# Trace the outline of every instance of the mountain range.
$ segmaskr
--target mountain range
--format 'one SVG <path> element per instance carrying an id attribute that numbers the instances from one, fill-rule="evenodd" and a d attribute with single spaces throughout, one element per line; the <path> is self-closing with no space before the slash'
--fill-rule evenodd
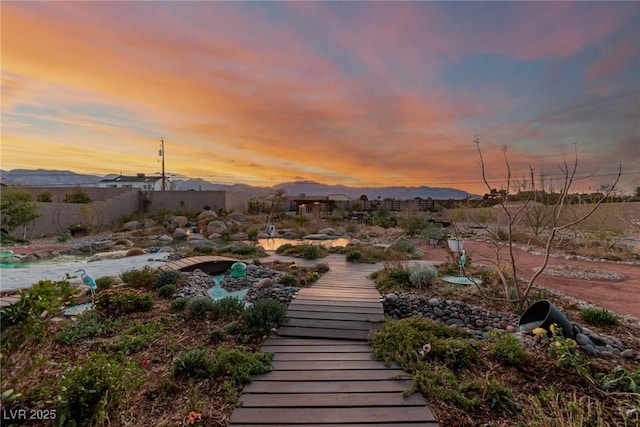
<path id="1" fill-rule="evenodd" d="M 475 197 L 460 189 L 423 186 L 415 187 L 396 186 L 380 187 L 350 187 L 342 185 L 329 185 L 311 181 L 298 181 L 278 184 L 271 187 L 260 187 L 243 184 L 219 184 L 200 179 L 172 179 L 174 186 L 177 190 L 218 190 L 247 193 L 257 196 L 271 194 L 278 190 L 284 190 L 287 195 L 326 196 L 332 194 L 342 194 L 352 199 L 356 199 L 365 194 L 369 199 L 384 198 L 410 199 L 419 197 L 424 199 L 429 198 L 440 200 L 451 199 L 463 199 L 469 196 Z M 38 169 L 34 170 L 22 169 L 14 169 L 8 171 L 0 170 L 0 176 L 2 183 L 11 185 L 68 187 L 79 186 L 91 187 L 96 185 L 100 180 L 117 176 L 113 175 L 102 176 L 86 174 L 80 174 L 70 171 Z"/>

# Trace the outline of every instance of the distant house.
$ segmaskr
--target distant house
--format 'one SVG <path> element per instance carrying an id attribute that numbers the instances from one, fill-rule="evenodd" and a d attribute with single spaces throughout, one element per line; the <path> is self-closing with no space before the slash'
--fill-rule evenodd
<path id="1" fill-rule="evenodd" d="M 146 191 L 162 191 L 162 176 L 147 176 L 143 173 L 139 173 L 135 176 L 127 176 L 121 175 L 114 178 L 104 179 L 99 182 L 99 187 L 104 188 L 125 188 L 140 189 Z M 166 189 L 170 189 L 170 185 L 167 178 Z"/>

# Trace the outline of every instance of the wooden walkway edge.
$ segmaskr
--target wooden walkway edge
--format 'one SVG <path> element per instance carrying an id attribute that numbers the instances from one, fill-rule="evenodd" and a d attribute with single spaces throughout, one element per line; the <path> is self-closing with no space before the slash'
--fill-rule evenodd
<path id="1" fill-rule="evenodd" d="M 331 270 L 310 288 L 302 289 L 288 307 L 286 320 L 274 336 L 265 342 L 262 351 L 274 353 L 273 372 L 253 377 L 253 382 L 244 387 L 238 406 L 231 415 L 229 426 L 295 426 L 352 427 L 363 426 L 401 427 L 414 426 L 437 427 L 439 424 L 422 396 L 416 393 L 405 397 L 402 393 L 412 385 L 409 376 L 397 366 L 386 367 L 383 362 L 372 360 L 368 339 L 370 331 L 381 328 L 384 317 L 380 296 L 367 276 L 378 268 L 368 265 L 355 265 L 339 262 L 330 266 Z"/>

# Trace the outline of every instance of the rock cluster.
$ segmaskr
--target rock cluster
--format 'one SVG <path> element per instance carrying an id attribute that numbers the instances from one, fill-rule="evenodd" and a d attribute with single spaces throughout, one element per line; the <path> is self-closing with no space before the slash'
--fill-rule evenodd
<path id="1" fill-rule="evenodd" d="M 382 298 L 385 314 L 397 319 L 419 316 L 436 320 L 451 326 L 463 327 L 473 334 L 477 339 L 486 339 L 488 331 L 494 328 L 506 330 L 515 334 L 523 342 L 537 343 L 542 339 L 519 331 L 517 327 L 519 323 L 519 317 L 514 315 L 506 315 L 488 311 L 480 307 L 469 305 L 464 302 L 439 298 L 430 298 L 408 294 L 402 294 L 397 292 L 388 294 Z M 603 336 L 577 323 L 573 323 L 576 343 L 587 355 L 595 357 L 622 357 L 640 361 L 640 353 L 625 347 L 619 339 L 611 336 Z"/>
<path id="2" fill-rule="evenodd" d="M 194 272 L 188 273 L 187 285 L 183 286 L 174 294 L 174 298 L 179 298 L 184 297 L 188 298 L 201 297 L 208 297 L 209 295 L 208 290 L 215 285 L 215 280 L 213 277 L 197 268 Z"/>
<path id="3" fill-rule="evenodd" d="M 249 301 L 254 301 L 260 299 L 269 298 L 274 299 L 282 303 L 288 304 L 295 296 L 300 289 L 296 287 L 285 286 L 277 283 L 276 285 L 257 288 L 252 288 L 246 295 L 245 299 Z"/>
<path id="4" fill-rule="evenodd" d="M 233 278 L 229 276 L 225 276 L 221 283 L 221 287 L 229 291 L 236 291 L 241 289 L 252 288 L 261 280 L 267 278 L 271 279 L 274 283 L 278 282 L 284 273 L 254 265 L 247 265 L 246 276 L 241 278 Z"/>
<path id="5" fill-rule="evenodd" d="M 512 315 L 506 315 L 488 311 L 480 307 L 469 305 L 464 302 L 439 298 L 430 298 L 408 294 L 396 293 L 387 294 L 382 300 L 385 313 L 395 319 L 400 319 L 413 316 L 418 316 L 433 319 L 449 325 L 455 325 L 466 328 L 478 338 L 486 338 L 486 333 L 493 328 L 515 331 L 519 321 L 519 317 Z"/>

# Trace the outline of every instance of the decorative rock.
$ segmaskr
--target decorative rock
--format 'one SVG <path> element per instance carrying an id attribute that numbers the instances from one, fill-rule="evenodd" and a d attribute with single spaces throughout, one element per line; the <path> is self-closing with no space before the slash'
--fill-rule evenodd
<path id="1" fill-rule="evenodd" d="M 261 289 L 261 288 L 273 286 L 274 282 L 271 278 L 263 278 L 253 285 L 253 289 Z"/>
<path id="2" fill-rule="evenodd" d="M 394 302 L 400 297 L 394 293 L 390 293 L 385 296 L 385 298 L 390 302 Z"/>
<path id="3" fill-rule="evenodd" d="M 326 228 L 318 231 L 319 234 L 325 234 L 331 236 L 340 236 L 341 234 L 341 233 L 333 228 Z"/>
<path id="4" fill-rule="evenodd" d="M 169 220 L 172 222 L 177 222 L 179 228 L 184 228 L 187 226 L 188 222 L 188 218 L 184 216 L 174 216 Z"/>
<path id="5" fill-rule="evenodd" d="M 582 347 L 582 348 L 585 352 L 587 354 L 590 356 L 597 357 L 598 355 L 598 353 L 594 346 L 591 344 L 587 344 L 583 346 Z"/>
<path id="6" fill-rule="evenodd" d="M 210 235 L 214 233 L 221 234 L 225 233 L 227 231 L 227 227 L 224 222 L 220 221 L 211 221 L 207 226 L 207 230 L 206 235 Z"/>
<path id="7" fill-rule="evenodd" d="M 630 359 L 633 358 L 634 354 L 633 350 L 631 349 L 626 349 L 619 353 L 621 357 Z"/>
<path id="8" fill-rule="evenodd" d="M 5 264 L 10 264 L 19 263 L 21 262 L 20 258 L 13 256 L 15 257 L 0 258 L 0 263 Z"/>
<path id="9" fill-rule="evenodd" d="M 444 323 L 449 326 L 458 325 L 464 325 L 464 321 L 463 321 L 460 319 L 455 318 L 451 318 Z"/>
<path id="10" fill-rule="evenodd" d="M 142 225 L 144 229 L 156 227 L 158 226 L 158 224 L 155 220 L 148 218 L 149 219 L 145 219 Z"/>
<path id="11" fill-rule="evenodd" d="M 512 325 L 509 325 L 506 327 L 506 331 L 512 333 L 514 333 L 518 331 L 518 328 Z"/>
<path id="12" fill-rule="evenodd" d="M 333 239 L 333 237 L 327 234 L 316 233 L 314 234 L 309 234 L 302 237 L 306 240 L 329 240 Z"/>
<path id="13" fill-rule="evenodd" d="M 197 217 L 196 219 L 198 223 L 202 221 L 210 222 L 210 221 L 218 218 L 218 215 L 212 210 L 205 210 L 201 212 L 200 212 Z"/>
<path id="14" fill-rule="evenodd" d="M 136 230 L 136 229 L 140 228 L 140 224 L 141 225 L 139 221 L 129 221 L 123 224 L 123 230 L 128 231 Z"/>
<path id="15" fill-rule="evenodd" d="M 59 253 L 58 252 L 46 249 L 42 249 L 44 250 L 39 250 L 33 253 L 33 255 L 39 259 L 50 259 L 55 257 L 59 255 Z"/>
<path id="16" fill-rule="evenodd" d="M 113 246 L 114 242 L 110 240 L 103 240 L 99 241 L 96 241 L 91 243 L 91 250 L 94 251 L 98 252 L 110 250 Z"/>
<path id="17" fill-rule="evenodd" d="M 229 220 L 241 223 L 246 221 L 245 215 L 239 212 L 233 212 L 228 216 Z"/>
<path id="18" fill-rule="evenodd" d="M 188 236 L 187 231 L 181 228 L 176 228 L 174 232 L 173 233 L 174 238 L 185 238 Z"/>
<path id="19" fill-rule="evenodd" d="M 593 341 L 587 336 L 585 334 L 579 333 L 575 336 L 575 338 L 576 342 L 581 346 L 590 345 L 594 345 Z"/>
<path id="20" fill-rule="evenodd" d="M 170 242 L 174 240 L 173 238 L 167 235 L 163 235 L 159 237 L 158 240 L 162 242 Z"/>
<path id="21" fill-rule="evenodd" d="M 204 240 L 205 240 L 205 237 L 202 235 L 198 233 L 192 233 L 187 236 L 189 242 L 190 241 L 197 240 L 197 241 Z"/>

